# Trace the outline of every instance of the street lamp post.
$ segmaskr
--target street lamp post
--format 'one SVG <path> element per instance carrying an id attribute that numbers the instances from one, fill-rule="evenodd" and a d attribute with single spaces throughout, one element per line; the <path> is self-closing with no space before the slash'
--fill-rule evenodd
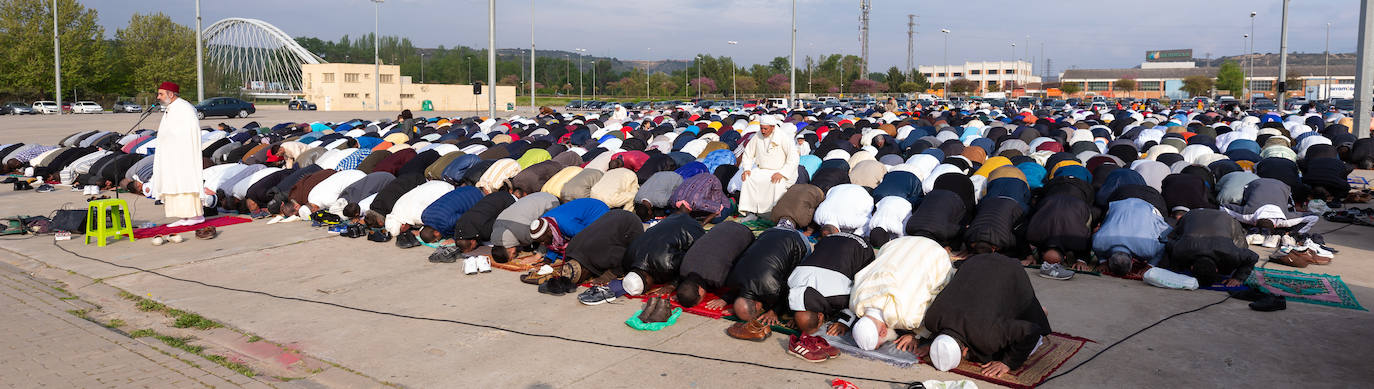
<path id="1" fill-rule="evenodd" d="M 650 100 L 650 81 L 649 79 L 650 71 L 648 59 L 646 58 L 645 66 L 646 80 L 646 100 Z M 651 52 L 652 48 L 646 48 L 646 53 Z"/>
<path id="2" fill-rule="evenodd" d="M 999 83 L 1005 85 L 1006 78 L 1005 72 L 1005 68 L 1004 71 L 1000 72 Z M 1011 52 L 1012 58 L 1015 58 L 1016 46 L 1016 42 L 1011 42 Z M 1016 68 L 1016 64 L 1013 60 L 1013 65 L 1012 67 L 1014 71 Z"/>
<path id="3" fill-rule="evenodd" d="M 796 46 L 796 0 L 793 0 L 791 6 L 791 47 L 789 59 L 789 97 L 786 105 L 789 110 L 795 108 L 796 100 L 796 76 L 795 72 L 796 68 L 795 64 Z M 865 37 L 865 43 L 867 42 Z"/>
<path id="4" fill-rule="evenodd" d="M 1249 71 L 1250 77 L 1254 78 L 1254 65 L 1255 45 L 1254 22 L 1257 12 L 1252 11 L 1250 14 L 1251 31 L 1249 35 L 1250 50 L 1249 61 Z M 1252 107 L 1253 105 L 1253 98 L 1250 93 L 1247 93 L 1247 100 Z M 1246 91 L 1250 87 L 1247 82 Z"/>
<path id="5" fill-rule="evenodd" d="M 736 65 L 734 64 L 733 57 L 731 61 L 732 73 L 732 100 L 737 101 L 737 94 L 736 73 Z M 739 43 L 736 41 L 726 41 L 730 45 L 736 45 Z"/>
<path id="6" fill-rule="evenodd" d="M 203 30 L 201 25 L 200 0 L 196 0 L 195 6 L 196 18 L 196 61 L 197 83 L 197 102 L 204 100 L 204 84 L 203 61 L 202 34 Z"/>
<path id="7" fill-rule="evenodd" d="M 58 5 L 57 0 L 53 0 L 52 12 L 53 16 L 54 65 L 55 79 L 55 86 L 56 114 L 60 116 L 63 113 L 61 108 L 62 104 L 61 69 L 60 42 L 58 32 Z"/>
<path id="8" fill-rule="evenodd" d="M 1326 36 L 1324 53 L 1325 81 L 1324 83 L 1325 93 L 1319 93 L 1319 97 L 1325 99 L 1329 99 L 1330 91 L 1330 81 L 1331 83 L 1329 68 L 1329 43 L 1331 22 L 1326 23 Z"/>
<path id="9" fill-rule="evenodd" d="M 473 80 L 471 77 L 471 72 L 472 56 L 466 56 L 467 68 L 467 76 L 466 74 L 467 82 L 468 84 L 472 84 Z"/>
<path id="10" fill-rule="evenodd" d="M 1242 74 L 1242 94 L 1241 98 L 1246 99 L 1248 104 L 1249 88 L 1249 78 L 1254 75 L 1247 73 L 1250 71 L 1247 69 L 1248 61 L 1246 64 L 1241 66 Z M 1244 48 L 1248 55 L 1250 44 L 1250 34 L 1244 34 L 1243 37 Z"/>
<path id="11" fill-rule="evenodd" d="M 702 55 L 698 54 L 696 58 L 697 60 L 696 66 L 698 70 L 698 81 L 697 79 L 698 87 L 698 99 L 702 99 L 701 72 L 701 64 L 699 61 Z"/>
<path id="12" fill-rule="evenodd" d="M 579 87 L 578 85 L 579 93 L 579 101 L 583 102 L 579 105 L 585 106 L 585 101 L 583 101 L 584 96 L 583 86 L 583 73 L 582 62 L 583 56 L 586 50 L 582 48 L 578 48 L 574 49 L 579 53 Z"/>
<path id="13" fill-rule="evenodd" d="M 496 58 L 495 35 L 495 0 L 488 0 L 488 60 L 487 64 L 488 74 L 487 90 L 488 98 L 488 117 L 494 119 L 495 115 L 496 98 L 495 94 L 496 76 Z"/>
<path id="14" fill-rule="evenodd" d="M 592 75 L 593 81 L 592 91 L 593 95 L 593 101 L 597 100 L 597 95 L 596 88 L 597 84 L 596 79 L 596 61 L 591 61 L 593 69 Z"/>
<path id="15" fill-rule="evenodd" d="M 530 0 L 531 10 L 530 9 L 531 15 L 530 44 L 531 48 L 530 53 L 530 95 L 531 103 L 530 108 L 533 110 L 536 106 L 536 93 L 535 62 L 534 24 L 533 15 L 535 9 L 534 4 L 534 0 Z"/>
<path id="16" fill-rule="evenodd" d="M 948 98 L 952 76 L 949 65 L 948 54 L 948 38 L 951 31 L 948 29 L 942 29 L 940 30 L 944 35 L 944 47 L 945 77 L 944 87 L 943 89 L 944 93 L 943 97 Z"/>
<path id="17" fill-rule="evenodd" d="M 424 75 L 424 61 L 425 55 L 424 53 L 420 53 L 421 59 L 420 68 L 421 66 L 421 83 L 424 83 L 425 78 Z"/>
<path id="18" fill-rule="evenodd" d="M 385 0 L 371 0 L 375 3 L 374 24 L 374 85 L 375 89 L 374 94 L 374 110 L 380 111 L 380 58 L 379 56 L 380 6 Z"/>

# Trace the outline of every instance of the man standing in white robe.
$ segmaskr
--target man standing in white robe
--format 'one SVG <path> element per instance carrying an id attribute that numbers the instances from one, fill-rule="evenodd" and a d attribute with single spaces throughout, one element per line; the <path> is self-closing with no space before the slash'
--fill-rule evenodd
<path id="1" fill-rule="evenodd" d="M 204 221 L 201 197 L 204 185 L 202 179 L 201 139 L 195 106 L 179 97 L 179 86 L 171 82 L 163 82 L 157 89 L 157 100 L 167 109 L 161 119 L 157 132 L 158 146 L 154 152 L 154 172 L 151 193 L 163 202 L 166 216 L 181 219 L 168 226 L 196 225 Z"/>
<path id="2" fill-rule="evenodd" d="M 778 200 L 796 180 L 798 172 L 799 156 L 795 139 L 795 127 L 783 124 L 775 115 L 759 115 L 759 132 L 746 146 L 740 161 L 742 187 L 740 198 L 740 210 L 750 220 L 758 218 L 760 214 L 769 213 Z M 780 132 L 777 127 L 784 127 Z"/>

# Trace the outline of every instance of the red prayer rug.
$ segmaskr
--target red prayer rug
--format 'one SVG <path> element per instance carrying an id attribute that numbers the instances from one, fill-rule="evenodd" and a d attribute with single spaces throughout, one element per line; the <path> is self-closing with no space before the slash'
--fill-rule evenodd
<path id="1" fill-rule="evenodd" d="M 251 222 L 252 220 L 248 218 L 233 216 L 223 216 L 206 219 L 201 223 L 193 225 L 170 227 L 166 225 L 161 225 L 153 227 L 136 229 L 132 230 L 136 239 L 143 239 L 160 235 L 167 235 L 193 231 L 203 228 L 210 227 L 220 227 Z"/>

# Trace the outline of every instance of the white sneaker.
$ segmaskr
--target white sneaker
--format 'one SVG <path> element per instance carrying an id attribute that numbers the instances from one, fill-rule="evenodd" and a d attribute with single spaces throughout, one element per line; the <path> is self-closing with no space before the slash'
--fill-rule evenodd
<path id="1" fill-rule="evenodd" d="M 293 215 L 289 217 L 284 218 L 286 219 L 281 220 L 281 223 L 287 223 L 299 221 L 302 219 L 297 215 Z"/>
<path id="2" fill-rule="evenodd" d="M 1269 248 L 1274 248 L 1278 247 L 1281 240 L 1280 236 L 1275 234 L 1276 235 L 1269 235 L 1265 237 L 1263 242 L 1262 247 Z"/>
<path id="3" fill-rule="evenodd" d="M 167 240 L 173 243 L 181 243 L 185 241 L 185 239 L 179 234 L 176 234 L 169 236 Z"/>
<path id="4" fill-rule="evenodd" d="M 487 273 L 491 272 L 491 267 L 489 259 L 487 256 L 477 256 L 472 258 L 476 264 L 477 270 L 482 273 Z"/>
<path id="5" fill-rule="evenodd" d="M 1297 246 L 1298 244 L 1296 240 L 1291 236 L 1287 234 L 1282 234 L 1281 237 L 1283 246 L 1284 245 Z"/>
<path id="6" fill-rule="evenodd" d="M 266 224 L 275 224 L 281 222 L 286 218 L 282 217 L 284 216 L 278 215 L 266 222 Z"/>
<path id="7" fill-rule="evenodd" d="M 164 237 L 160 235 L 159 236 L 155 236 L 151 241 L 154 246 L 160 246 L 166 243 L 166 241 Z"/>
<path id="8" fill-rule="evenodd" d="M 1319 245 L 1309 239 L 1305 241 L 1304 246 L 1313 254 L 1317 256 L 1328 258 L 1334 258 L 1334 253 L 1321 247 L 1321 245 Z"/>
<path id="9" fill-rule="evenodd" d="M 1263 244 L 1265 239 L 1263 235 L 1259 234 L 1251 234 L 1246 236 L 1246 241 L 1251 245 L 1259 245 Z"/>
<path id="10" fill-rule="evenodd" d="M 464 274 L 469 275 L 474 274 L 478 272 L 478 265 L 474 257 L 468 257 L 464 259 Z"/>

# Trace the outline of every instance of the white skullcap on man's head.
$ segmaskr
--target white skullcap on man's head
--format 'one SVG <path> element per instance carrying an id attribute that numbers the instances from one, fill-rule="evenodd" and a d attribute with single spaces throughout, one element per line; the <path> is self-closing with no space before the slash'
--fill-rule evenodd
<path id="1" fill-rule="evenodd" d="M 782 124 L 781 120 L 774 115 L 760 115 L 758 119 L 760 125 L 778 126 Z"/>
<path id="2" fill-rule="evenodd" d="M 929 355 L 933 366 L 938 370 L 943 371 L 948 371 L 958 366 L 962 358 L 962 351 L 959 345 L 951 336 L 942 334 L 936 337 L 930 347 Z"/>
<path id="3" fill-rule="evenodd" d="M 637 272 L 631 272 L 622 279 L 622 286 L 628 295 L 638 295 L 642 293 L 644 288 L 644 284 L 642 279 Z"/>
<path id="4" fill-rule="evenodd" d="M 856 321 L 852 332 L 856 345 L 862 349 L 871 351 L 878 347 L 882 338 L 879 334 L 879 329 L 874 318 L 867 316 L 863 316 Z"/>

